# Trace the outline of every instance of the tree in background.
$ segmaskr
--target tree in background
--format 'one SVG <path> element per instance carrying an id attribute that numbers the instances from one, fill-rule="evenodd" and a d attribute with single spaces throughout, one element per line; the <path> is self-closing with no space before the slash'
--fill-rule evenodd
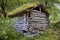
<path id="1" fill-rule="evenodd" d="M 0 0 L 0 6 L 2 11 L 0 12 L 2 13 L 5 18 L 6 16 L 6 11 L 5 11 L 7 4 L 7 0 Z"/>

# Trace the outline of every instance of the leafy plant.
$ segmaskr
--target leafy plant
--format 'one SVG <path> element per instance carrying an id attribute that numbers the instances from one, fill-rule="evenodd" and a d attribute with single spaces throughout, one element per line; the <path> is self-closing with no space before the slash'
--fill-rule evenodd
<path id="1" fill-rule="evenodd" d="M 16 40 L 20 38 L 20 36 L 23 37 L 23 34 L 16 31 L 13 26 L 10 26 L 10 21 L 9 21 L 9 18 L 5 19 L 4 17 L 0 16 L 0 40 Z M 2 18 L 2 19 L 1 19 Z M 5 19 L 5 20 L 4 19 Z"/>

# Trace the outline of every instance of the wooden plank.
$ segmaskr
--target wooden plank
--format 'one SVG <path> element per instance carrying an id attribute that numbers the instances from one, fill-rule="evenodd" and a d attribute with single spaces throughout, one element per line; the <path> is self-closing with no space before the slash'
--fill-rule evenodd
<path id="1" fill-rule="evenodd" d="M 37 20 L 35 21 L 40 20 L 48 20 L 45 18 L 41 18 L 35 17 L 33 18 L 31 19 L 33 20 Z"/>
<path id="2" fill-rule="evenodd" d="M 33 10 L 30 12 L 40 13 L 40 11 L 34 10 Z"/>
<path id="3" fill-rule="evenodd" d="M 45 13 L 37 12 L 30 12 L 33 14 L 38 14 L 45 15 Z"/>

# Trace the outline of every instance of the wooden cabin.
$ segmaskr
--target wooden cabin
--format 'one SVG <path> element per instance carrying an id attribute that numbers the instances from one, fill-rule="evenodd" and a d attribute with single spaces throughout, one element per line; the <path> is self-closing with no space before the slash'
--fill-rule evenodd
<path id="1" fill-rule="evenodd" d="M 15 11 L 9 12 L 11 14 L 7 16 L 11 18 L 12 18 L 12 19 L 17 17 L 18 18 L 15 28 L 18 32 L 19 31 L 30 32 L 36 30 L 40 30 L 38 31 L 46 29 L 49 25 L 49 14 L 45 7 L 43 6 L 45 5 L 38 4 L 40 5 L 34 4 L 34 6 L 29 7 L 24 10 L 20 9 L 22 8 L 17 8 L 18 11 L 18 9 L 23 11 L 19 12 L 13 12 Z M 30 6 L 29 4 L 28 6 Z M 24 8 L 24 7 L 23 6 L 23 8 Z M 16 9 L 15 8 L 15 10 L 16 10 Z M 12 13 L 13 13 L 13 14 L 12 15 Z"/>

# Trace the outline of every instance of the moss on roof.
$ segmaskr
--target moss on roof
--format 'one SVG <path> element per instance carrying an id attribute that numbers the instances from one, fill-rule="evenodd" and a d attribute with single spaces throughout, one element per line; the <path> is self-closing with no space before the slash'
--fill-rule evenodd
<path id="1" fill-rule="evenodd" d="M 7 13 L 7 16 L 13 15 L 17 13 L 21 12 L 29 8 L 33 7 L 38 4 L 40 3 L 38 2 L 33 3 L 25 4 L 15 9 L 10 12 Z"/>

